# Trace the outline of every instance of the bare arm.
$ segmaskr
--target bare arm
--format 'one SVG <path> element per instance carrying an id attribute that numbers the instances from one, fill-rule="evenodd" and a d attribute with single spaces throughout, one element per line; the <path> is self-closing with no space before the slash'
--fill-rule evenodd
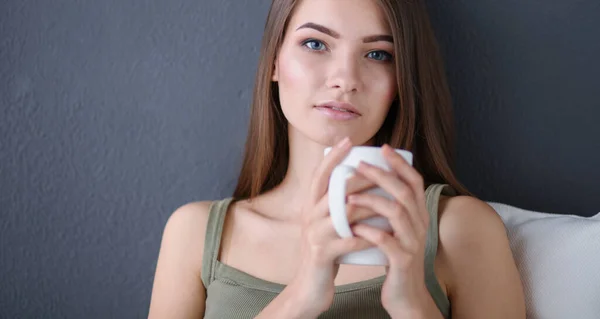
<path id="1" fill-rule="evenodd" d="M 166 224 L 163 234 L 155 275 L 148 319 L 167 318 L 180 319 L 187 318 L 203 318 L 205 303 L 205 289 L 201 280 L 201 271 L 207 220 L 210 202 L 198 202 L 185 205 L 176 210 L 170 217 Z"/>
<path id="2" fill-rule="evenodd" d="M 452 318 L 463 319 L 487 318 L 492 319 L 499 318 L 525 318 L 525 304 L 522 283 L 512 254 L 504 225 L 497 213 L 487 204 L 475 198 L 462 196 L 449 199 L 446 204 L 440 222 L 440 251 L 447 273 L 444 277 L 448 279 L 447 285 L 452 306 Z"/>

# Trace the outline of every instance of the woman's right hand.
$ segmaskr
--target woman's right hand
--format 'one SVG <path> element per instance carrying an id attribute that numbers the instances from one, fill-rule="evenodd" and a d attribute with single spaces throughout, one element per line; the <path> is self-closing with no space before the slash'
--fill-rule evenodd
<path id="1" fill-rule="evenodd" d="M 344 139 L 331 150 L 320 164 L 316 171 L 311 185 L 310 196 L 302 209 L 301 262 L 294 280 L 285 288 L 296 304 L 304 308 L 308 317 L 316 317 L 330 307 L 333 301 L 335 289 L 334 280 L 340 266 L 334 262 L 340 256 L 355 251 L 361 250 L 374 246 L 360 237 L 340 238 L 336 232 L 329 214 L 328 196 L 327 192 L 330 176 L 334 168 L 345 158 L 352 146 L 349 139 Z M 347 194 L 367 189 L 375 185 L 355 175 L 347 183 Z M 349 223 L 372 216 L 373 214 L 347 205 Z"/>

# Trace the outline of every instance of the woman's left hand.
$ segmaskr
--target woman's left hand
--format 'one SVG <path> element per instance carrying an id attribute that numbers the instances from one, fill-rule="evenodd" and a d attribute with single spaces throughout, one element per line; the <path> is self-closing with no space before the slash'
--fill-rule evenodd
<path id="1" fill-rule="evenodd" d="M 348 204 L 369 209 L 375 213 L 387 218 L 393 230 L 392 234 L 379 229 L 362 224 L 357 224 L 352 227 L 353 233 L 373 243 L 386 254 L 389 264 L 386 268 L 387 276 L 382 288 L 381 297 L 382 305 L 392 317 L 400 317 L 411 318 L 415 316 L 420 317 L 424 315 L 432 302 L 431 298 L 425 284 L 424 263 L 427 232 L 430 218 L 426 207 L 423 178 L 417 171 L 389 146 L 385 145 L 381 150 L 392 171 L 388 171 L 362 162 L 357 169 L 359 173 L 392 196 L 392 200 L 374 194 L 362 193 L 349 196 Z"/>

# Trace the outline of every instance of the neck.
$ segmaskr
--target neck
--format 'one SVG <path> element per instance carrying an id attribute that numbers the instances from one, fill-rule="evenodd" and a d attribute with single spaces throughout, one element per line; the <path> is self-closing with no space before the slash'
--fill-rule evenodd
<path id="1" fill-rule="evenodd" d="M 309 198 L 314 176 L 316 170 L 323 160 L 325 148 L 335 145 L 337 142 L 342 140 L 346 136 L 339 136 L 332 138 L 326 143 L 319 143 L 312 140 L 290 127 L 288 135 L 289 147 L 289 160 L 287 172 L 282 182 L 269 193 L 275 201 L 284 204 L 285 209 L 280 218 L 293 220 L 300 218 L 300 209 Z"/>
<path id="2" fill-rule="evenodd" d="M 283 180 L 273 191 L 281 201 L 286 203 L 286 206 L 291 209 L 286 214 L 293 214 L 298 213 L 303 204 L 309 199 L 311 186 L 315 171 L 322 161 L 324 157 L 324 152 L 325 148 L 332 145 L 321 144 L 311 140 L 291 129 L 289 133 L 289 161 L 287 171 Z M 294 219 L 300 216 L 288 216 L 286 217 Z"/>

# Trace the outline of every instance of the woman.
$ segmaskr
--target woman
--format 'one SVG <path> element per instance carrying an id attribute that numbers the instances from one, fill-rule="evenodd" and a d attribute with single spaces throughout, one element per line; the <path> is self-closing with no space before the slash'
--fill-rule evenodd
<path id="1" fill-rule="evenodd" d="M 423 1 L 379 0 L 274 0 L 267 19 L 243 164 L 233 198 L 219 201 L 190 203 L 176 210 L 165 226 L 150 305 L 150 318 L 360 318 L 525 318 L 524 299 L 519 274 L 514 263 L 502 221 L 490 206 L 470 196 L 452 173 L 452 113 L 443 68 Z M 326 189 L 331 170 L 343 159 L 353 144 L 379 146 L 393 171 L 389 173 L 363 164 L 349 186 L 348 215 L 352 222 L 374 215 L 387 216 L 394 229 L 391 234 L 363 225 L 353 225 L 354 238 L 339 239 L 328 216 Z M 387 254 L 389 267 L 336 265 L 337 256 L 375 246 Z M 384 188 L 395 200 L 358 192 L 374 185 Z M 389 147 L 411 150 L 414 155 L 414 169 Z M 333 150 L 323 157 L 324 148 L 334 145 Z"/>

